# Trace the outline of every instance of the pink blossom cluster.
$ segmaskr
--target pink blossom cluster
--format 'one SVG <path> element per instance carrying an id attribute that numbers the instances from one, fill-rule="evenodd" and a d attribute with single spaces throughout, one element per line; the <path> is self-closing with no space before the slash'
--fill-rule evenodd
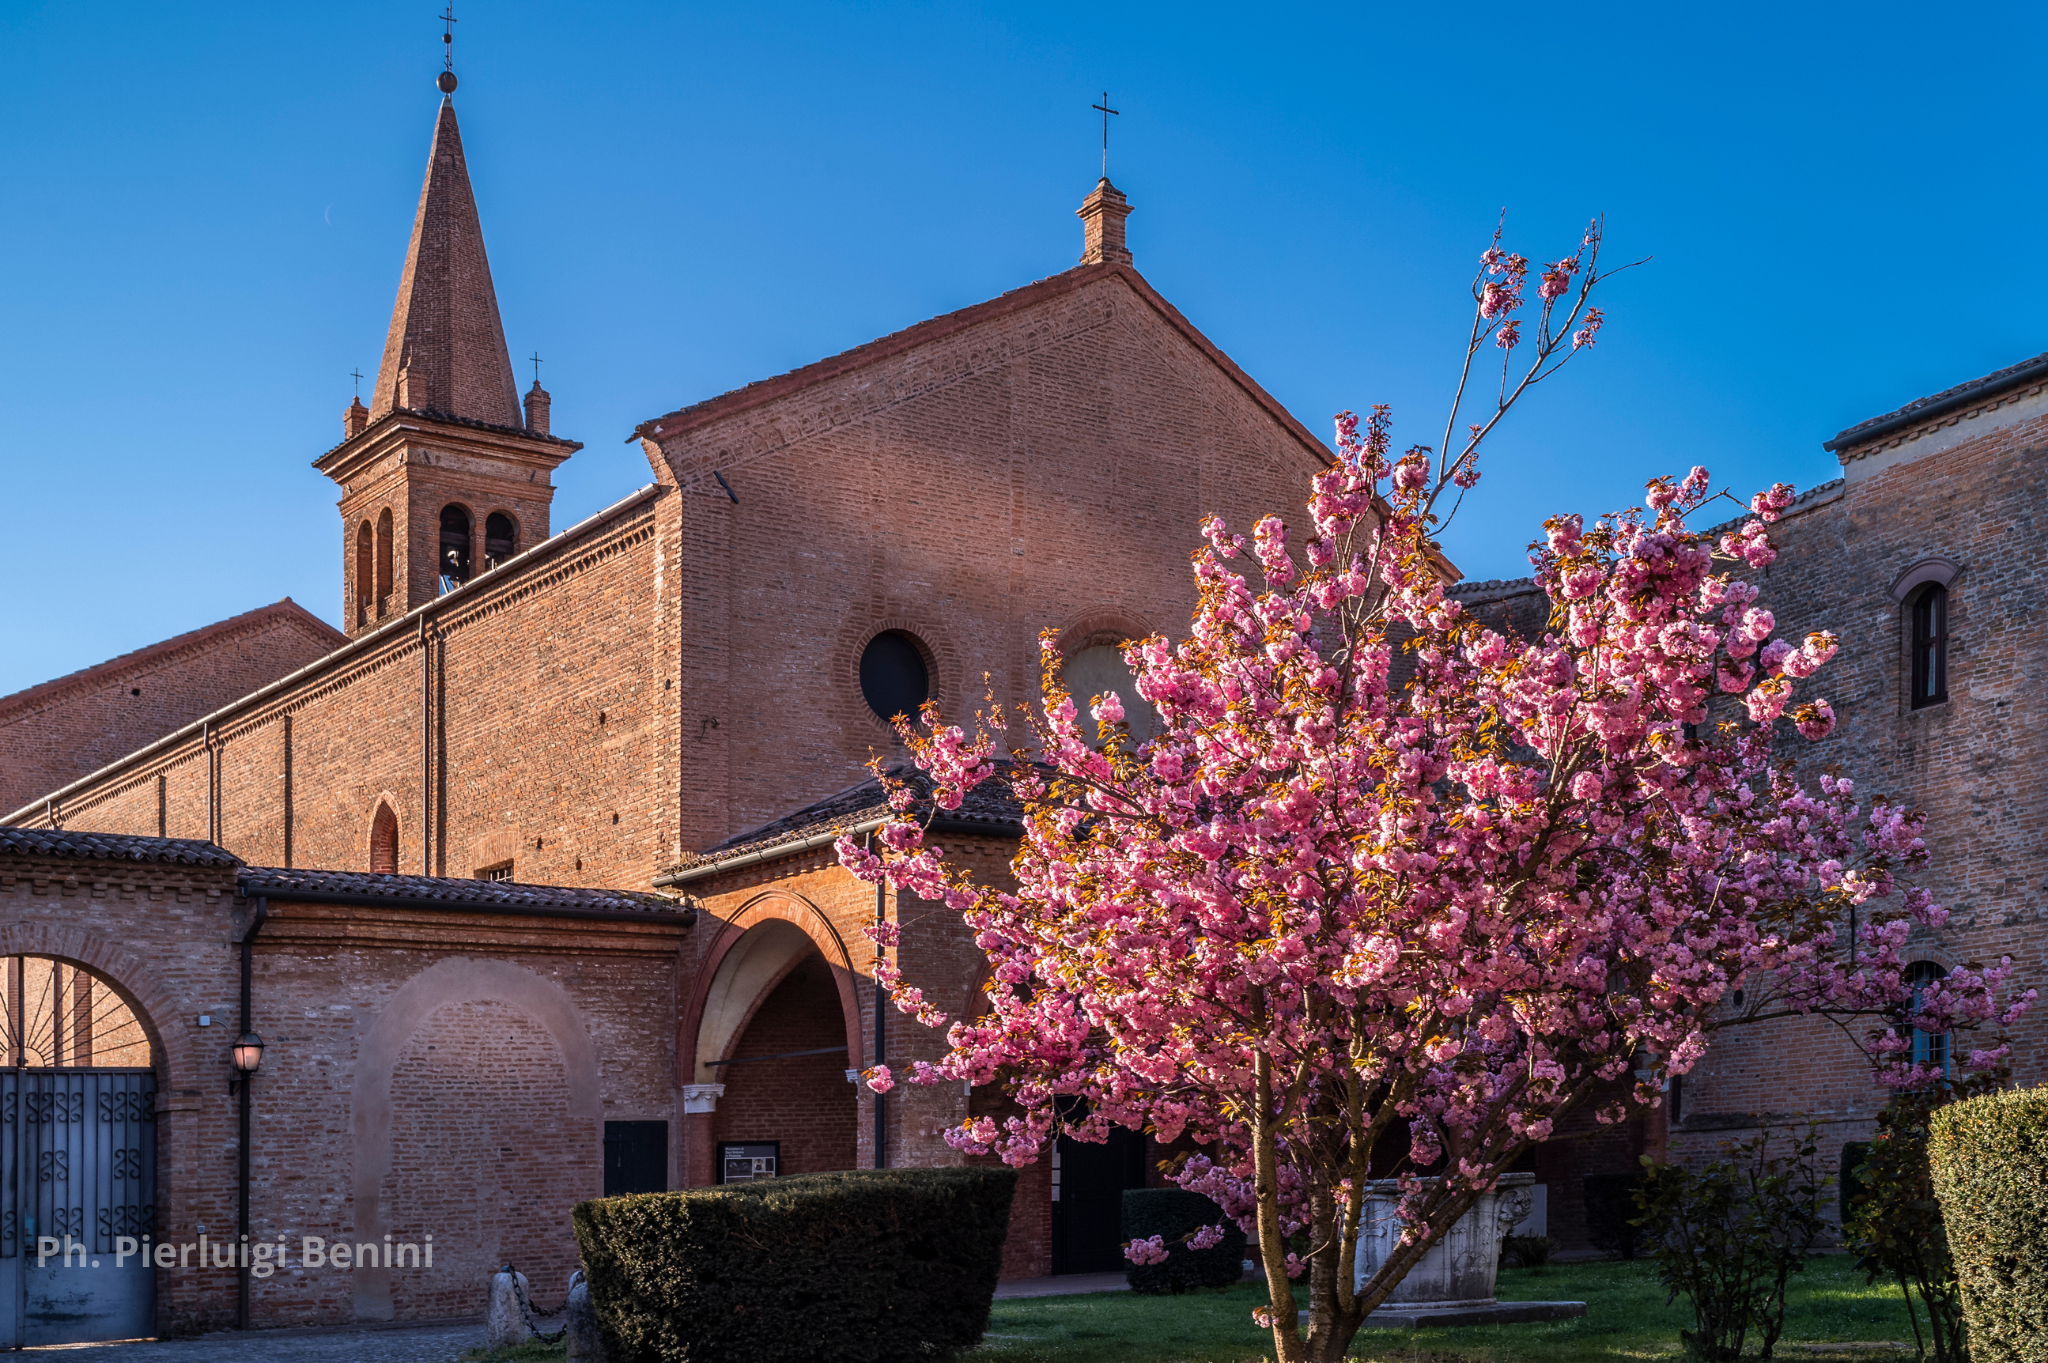
<path id="1" fill-rule="evenodd" d="M 1313 480 L 1304 539 L 1270 516 L 1242 535 L 1212 516 L 1192 565 L 1199 599 L 1185 639 L 1147 638 L 1125 646 L 1137 694 L 1159 714 L 1159 736 L 1133 746 L 1121 696 L 1091 697 L 1087 731 L 1046 639 L 1043 703 L 1025 715 L 1034 746 L 997 770 L 998 716 L 970 735 L 929 707 L 900 733 L 932 788 L 950 799 L 991 777 L 1009 781 L 1026 814 L 1012 885 L 991 884 L 945 861 L 906 802 L 868 849 L 840 840 L 848 869 L 960 913 L 992 968 L 982 1013 L 950 1021 L 886 965 L 878 974 L 902 1008 L 948 1030 L 949 1053 L 911 1081 L 1003 1085 L 1016 1112 L 970 1119 L 947 1136 L 957 1150 L 1028 1164 L 1056 1133 L 1098 1142 L 1117 1124 L 1202 1147 L 1177 1173 L 1267 1246 L 1269 1281 L 1308 1272 L 1316 1306 L 1359 1321 L 1516 1157 L 1582 1105 L 1607 1123 L 1659 1102 L 1659 1079 L 1690 1070 L 1718 1028 L 1769 1013 L 1861 1019 L 1882 1082 L 1918 1083 L 1907 1034 L 2010 1025 L 2034 994 L 2009 991 L 2010 962 L 1958 970 L 1915 998 L 1904 972 L 1911 933 L 1940 928 L 1946 912 L 1904 879 L 1928 859 L 1919 815 L 1831 775 L 1803 785 L 1786 745 L 1826 737 L 1834 711 L 1806 688 L 1840 648 L 1832 632 L 1786 638 L 1747 577 L 1774 558 L 1768 526 L 1792 501 L 1784 484 L 1757 495 L 1748 521 L 1719 538 L 1686 524 L 1714 495 L 1705 469 L 1650 483 L 1645 507 L 1601 518 L 1553 517 L 1529 552 L 1550 620 L 1529 638 L 1479 618 L 1448 591 L 1428 507 L 1452 476 L 1420 450 L 1391 459 L 1386 409 L 1337 420 L 1338 461 Z M 1356 1293 L 1348 1270 L 1376 1160 L 1403 1146 L 1399 1246 Z M 1485 263 L 1503 310 L 1518 300 L 1528 262 L 1500 254 Z M 1997 1064 L 1996 1042 L 1968 1050 L 1966 1064 Z M 1291 1297 L 1276 1283 L 1274 1320 L 1292 1321 Z M 1281 1254 L 1295 1233 L 1310 1236 L 1306 1254 Z"/>
<path id="2" fill-rule="evenodd" d="M 1165 1262 L 1170 1254 L 1161 1236 L 1156 1235 L 1143 1239 L 1134 1239 L 1126 1244 L 1123 1249 L 1124 1257 L 1133 1264 L 1142 1266 Z"/>

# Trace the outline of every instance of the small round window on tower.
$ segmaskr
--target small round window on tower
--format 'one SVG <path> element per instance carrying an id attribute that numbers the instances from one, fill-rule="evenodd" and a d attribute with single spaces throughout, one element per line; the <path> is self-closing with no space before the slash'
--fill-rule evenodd
<path id="1" fill-rule="evenodd" d="M 915 717 L 919 708 L 930 696 L 930 676 L 923 651 L 913 636 L 899 629 L 877 634 L 867 645 L 860 660 L 859 677 L 862 695 L 873 712 L 887 721 L 900 714 Z"/>

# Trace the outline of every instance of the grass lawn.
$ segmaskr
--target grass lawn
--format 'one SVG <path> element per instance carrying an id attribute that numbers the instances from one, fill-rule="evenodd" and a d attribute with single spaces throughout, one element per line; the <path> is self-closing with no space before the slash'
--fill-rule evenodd
<path id="1" fill-rule="evenodd" d="M 1622 1363 L 1680 1357 L 1679 1332 L 1693 1323 L 1684 1301 L 1669 1304 L 1647 1261 L 1575 1263 L 1501 1272 L 1498 1294 L 1503 1300 L 1585 1300 L 1588 1314 L 1576 1320 L 1454 1329 L 1362 1331 L 1352 1349 L 1357 1358 L 1395 1363 Z M 1263 1285 L 1251 1283 L 1175 1297 L 1143 1297 L 1128 1293 L 997 1301 L 984 1347 L 963 1356 L 962 1363 L 1243 1363 L 1271 1356 L 1270 1336 L 1252 1324 L 1250 1311 L 1264 1300 Z M 1901 1355 L 1894 1349 L 1807 1350 L 1799 1344 L 1909 1342 L 1914 1337 L 1895 1285 L 1865 1286 L 1845 1255 L 1815 1258 L 1793 1281 L 1779 1356 L 1854 1363 L 1877 1357 L 1896 1363 Z"/>
<path id="2" fill-rule="evenodd" d="M 1585 1300 L 1588 1314 L 1576 1320 L 1455 1329 L 1362 1331 L 1352 1355 L 1385 1363 L 1647 1363 L 1680 1358 L 1679 1331 L 1692 1325 L 1685 1302 L 1668 1303 L 1647 1261 L 1578 1263 L 1501 1271 L 1498 1295 L 1504 1300 Z M 1248 1363 L 1271 1356 L 1270 1336 L 1252 1324 L 1250 1311 L 1264 1300 L 1262 1284 L 1249 1283 L 1179 1296 L 1146 1297 L 1126 1292 L 996 1301 L 984 1345 L 961 1357 L 961 1363 Z M 1895 1285 L 1866 1286 L 1845 1255 L 1816 1257 L 1792 1283 L 1785 1331 L 1777 1356 L 1814 1363 L 1898 1363 L 1909 1355 L 1913 1334 Z M 506 1363 L 561 1359 L 562 1345 L 472 1357 Z M 1886 1348 L 1814 1349 L 1812 1345 L 1907 1343 L 1909 1352 Z"/>

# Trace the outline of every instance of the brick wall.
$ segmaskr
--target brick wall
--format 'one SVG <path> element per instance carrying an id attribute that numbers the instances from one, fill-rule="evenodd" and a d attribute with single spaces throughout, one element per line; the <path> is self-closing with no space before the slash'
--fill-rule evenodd
<path id="1" fill-rule="evenodd" d="M 0 699 L 0 816 L 16 810 L 320 658 L 343 642 L 341 635 L 288 599 Z M 157 834 L 154 785 L 136 805 L 133 832 Z"/>
<path id="2" fill-rule="evenodd" d="M 516 1006 L 479 1000 L 440 1009 L 406 1042 L 393 1083 L 392 1167 L 382 1192 L 394 1241 L 419 1244 L 432 1235 L 438 1251 L 433 1272 L 394 1274 L 392 1297 L 398 1319 L 425 1319 L 473 1314 L 482 1285 L 501 1264 L 514 1261 L 545 1305 L 555 1305 L 580 1257 L 563 1202 L 602 1191 L 601 1150 L 567 1109 L 565 1059 L 544 1028 Z"/>
<path id="3" fill-rule="evenodd" d="M 665 748 L 673 749 L 666 702 L 673 677 L 655 643 L 655 517 L 646 500 L 529 567 L 436 603 L 424 642 L 414 622 L 360 642 L 297 687 L 243 709 L 213 729 L 115 774 L 58 808 L 59 823 L 68 828 L 213 839 L 253 864 L 368 869 L 371 824 L 380 801 L 398 816 L 400 871 L 464 876 L 510 860 L 520 881 L 567 885 L 642 885 L 674 856 Z M 430 868 L 421 861 L 423 802 L 436 838 Z"/>
<path id="4" fill-rule="evenodd" d="M 526 1270 L 543 1305 L 558 1304 L 575 1259 L 568 1208 L 601 1191 L 602 1120 L 670 1120 L 676 952 L 690 931 L 675 920 L 598 923 L 415 909 L 272 904 L 252 958 L 253 1023 L 268 1045 L 252 1090 L 252 1231 L 256 1240 L 286 1238 L 294 1267 L 252 1283 L 252 1322 L 259 1326 L 474 1314 L 481 1310 L 488 1271 L 509 1258 Z M 255 906 L 235 898 L 233 871 L 6 856 L 0 872 L 0 954 L 52 955 L 90 967 L 126 995 L 153 1042 L 157 1075 L 158 1236 L 180 1243 L 233 1233 L 237 1193 L 237 1107 L 227 1090 L 231 1044 L 239 1029 L 237 949 Z M 228 1327 L 235 1319 L 235 1273 L 193 1267 L 158 1270 L 159 1329 L 178 1334 Z M 306 1268 L 298 1264 L 302 1237 L 381 1245 L 387 1231 L 398 1244 L 436 1237 L 433 1270 Z"/>
<path id="5" fill-rule="evenodd" d="M 1948 966 L 2011 954 L 2024 985 L 2048 982 L 2048 934 L 2042 931 L 2044 859 L 2044 687 L 2048 687 L 2048 621 L 2040 605 L 2048 578 L 2038 546 L 2047 532 L 2039 491 L 2048 417 L 2013 421 L 1912 459 L 1913 431 L 1887 450 L 1849 451 L 1846 485 L 1822 494 L 1779 526 L 1780 558 L 1763 574 L 1764 604 L 1777 614 L 1779 636 L 1795 640 L 1811 629 L 1831 628 L 1844 638 L 1842 653 L 1816 678 L 1815 693 L 1830 697 L 1840 718 L 1836 732 L 1817 745 L 1786 741 L 1811 778 L 1828 769 L 1856 779 L 1860 793 L 1903 801 L 1926 813 L 1931 866 L 1921 880 L 1953 915 L 1944 931 L 1915 933 L 1908 955 Z M 1829 1143 L 1863 1138 L 1883 1098 L 1851 1041 L 1825 1024 L 1791 1020 L 1722 1034 L 1684 1087 L 1684 1120 L 1673 1150 L 1695 1157 L 1752 1128 L 1757 1116 L 1811 1115 L 1829 1123 Z M 1910 566 L 1934 554 L 1962 565 L 1950 589 L 1949 700 L 1917 711 L 1908 704 L 1908 613 L 1890 587 Z M 2021 1084 L 2048 1079 L 2048 1015 L 2037 1009 L 2019 1028 L 2013 1066 Z"/>
<path id="6" fill-rule="evenodd" d="M 861 648 L 879 630 L 904 629 L 928 647 L 936 693 L 949 715 L 966 716 L 990 684 L 1005 703 L 1036 697 L 1038 633 L 1096 619 L 1136 630 L 1184 630 L 1195 597 L 1188 565 L 1202 515 L 1215 511 L 1241 526 L 1270 511 L 1298 516 L 1321 451 L 1184 332 L 1131 275 L 1095 266 L 973 310 L 979 321 L 921 343 L 878 341 L 863 362 L 775 381 L 642 428 L 656 475 L 679 485 L 682 843 L 702 848 L 855 782 L 871 752 L 892 750 L 894 735 L 867 710 L 856 681 Z M 740 499 L 735 505 L 711 477 L 721 471 Z"/>

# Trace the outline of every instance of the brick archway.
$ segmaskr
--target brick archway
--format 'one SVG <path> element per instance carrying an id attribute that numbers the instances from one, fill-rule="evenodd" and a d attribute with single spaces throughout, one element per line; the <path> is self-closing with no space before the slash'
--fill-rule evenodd
<path id="1" fill-rule="evenodd" d="M 17 924 L 0 929 L 0 956 L 46 956 L 89 969 L 111 987 L 131 1009 L 150 1044 L 153 1066 L 158 1072 L 160 1090 L 200 1087 L 196 1049 L 183 1029 L 165 1029 L 161 1020 L 182 1016 L 183 1009 L 145 959 L 96 935 L 76 928 Z M 233 1039 L 231 1029 L 222 1028 L 223 1041 Z M 226 1076 L 226 1056 L 222 1056 L 221 1078 Z"/>
<path id="2" fill-rule="evenodd" d="M 712 1182 L 715 1100 L 692 1099 L 714 1080 L 700 1060 L 725 1059 L 720 1052 L 736 1045 L 756 1010 L 778 984 L 815 951 L 830 969 L 844 1022 L 848 1067 L 864 1068 L 864 1046 L 854 968 L 846 943 L 827 916 L 807 899 L 784 890 L 768 890 L 748 901 L 731 917 L 705 957 L 677 1018 L 677 1112 L 683 1137 L 677 1152 L 677 1173 L 683 1185 L 696 1186 Z"/>
<path id="3" fill-rule="evenodd" d="M 771 922 L 788 923 L 803 933 L 831 968 L 845 1018 L 849 1060 L 853 1068 L 863 1068 L 864 1047 L 853 965 L 844 941 L 829 919 L 811 902 L 788 891 L 770 890 L 745 903 L 729 920 L 704 960 L 679 1021 L 677 1040 L 677 1086 L 706 1082 L 698 1077 L 707 1011 L 715 988 L 730 979 L 729 963 L 736 963 L 734 953 L 751 931 Z M 793 959 L 775 964 L 766 979 L 732 1010 L 730 1033 L 736 1037 L 760 1002 L 797 962 Z M 707 1055 L 702 1059 L 717 1059 L 723 1056 Z"/>

